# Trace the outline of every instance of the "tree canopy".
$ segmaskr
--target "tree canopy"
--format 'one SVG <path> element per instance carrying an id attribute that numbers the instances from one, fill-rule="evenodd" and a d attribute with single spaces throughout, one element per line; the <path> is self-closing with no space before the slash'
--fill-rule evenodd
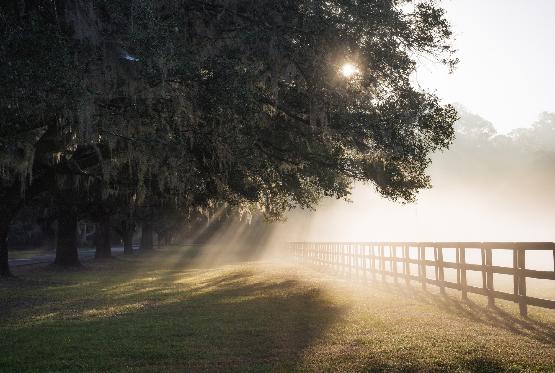
<path id="1" fill-rule="evenodd" d="M 100 193 L 101 199 L 120 197 L 128 205 L 173 206 L 184 211 L 223 203 L 249 210 L 260 210 L 269 218 L 280 218 L 290 207 L 313 207 L 323 196 L 346 197 L 354 181 L 371 182 L 384 197 L 411 202 L 418 191 L 431 185 L 426 172 L 432 152 L 449 147 L 457 112 L 451 106 L 443 106 L 435 95 L 418 90 L 411 82 L 418 56 L 426 56 L 451 67 L 456 63 L 450 43 L 451 32 L 438 1 L 382 0 L 351 1 L 337 0 L 210 0 L 173 0 L 13 1 L 1 4 L 0 71 L 0 129 L 2 197 L 17 183 L 22 192 L 41 174 L 55 174 L 56 186 L 65 183 L 81 193 Z M 348 77 L 340 71 L 347 62 L 354 68 Z"/>

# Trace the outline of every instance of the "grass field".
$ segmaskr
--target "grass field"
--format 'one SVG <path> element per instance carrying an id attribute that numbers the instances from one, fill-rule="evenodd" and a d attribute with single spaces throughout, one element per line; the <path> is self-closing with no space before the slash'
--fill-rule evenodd
<path id="1" fill-rule="evenodd" d="M 39 249 L 28 249 L 26 250 L 10 250 L 9 255 L 9 259 L 27 259 L 39 256 L 46 256 L 50 255 L 51 256 L 55 255 L 55 250 Z M 80 253 L 90 251 L 94 251 L 94 248 L 79 248 Z"/>
<path id="2" fill-rule="evenodd" d="M 9 252 L 9 258 L 12 259 L 26 259 L 31 258 L 37 256 L 52 254 L 54 253 L 53 251 L 49 251 L 44 249 L 32 249 L 30 250 L 14 250 Z"/>
<path id="3" fill-rule="evenodd" d="M 509 303 L 500 303 L 499 308 L 487 308 L 480 296 L 462 304 L 455 295 L 446 297 L 409 288 L 386 285 L 357 286 L 331 275 L 289 264 L 247 263 L 207 268 L 194 268 L 183 251 L 173 249 L 160 252 L 157 256 L 120 257 L 102 262 L 88 261 L 83 269 L 62 272 L 52 267 L 26 268 L 17 279 L 0 281 L 0 372 L 38 371 L 238 371 L 485 371 L 555 371 L 555 312 L 530 307 L 530 319 L 519 318 L 517 307 Z"/>

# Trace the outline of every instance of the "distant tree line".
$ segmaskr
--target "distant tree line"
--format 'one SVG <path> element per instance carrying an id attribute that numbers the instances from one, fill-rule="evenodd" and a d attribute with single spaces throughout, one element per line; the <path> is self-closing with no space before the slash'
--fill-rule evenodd
<path id="1" fill-rule="evenodd" d="M 547 212 L 555 203 L 555 196 L 551 187 L 555 182 L 555 113 L 543 112 L 534 123 L 523 123 L 523 127 L 504 134 L 498 133 L 493 124 L 480 116 L 473 114 L 463 107 L 457 107 L 460 117 L 455 126 L 456 138 L 449 151 L 434 156 L 434 177 L 442 179 L 442 183 L 455 187 L 464 187 L 469 195 L 493 200 L 497 203 L 513 205 L 524 204 L 530 211 Z"/>
<path id="2" fill-rule="evenodd" d="M 79 265 L 77 232 L 80 219 L 95 222 L 96 257 L 111 256 L 111 232 L 118 232 L 128 254 L 134 229 L 141 226 L 141 249 L 151 250 L 154 230 L 167 239 L 184 224 L 223 209 L 246 217 L 261 213 L 266 219 L 279 219 L 292 207 L 312 207 L 323 197 L 345 198 L 356 180 L 372 183 L 384 197 L 410 202 L 419 190 L 430 185 L 426 171 L 432 151 L 447 148 L 453 139 L 453 124 L 457 117 L 454 107 L 441 105 L 435 95 L 415 90 L 410 81 L 417 55 L 425 55 L 451 67 L 456 63 L 449 42 L 451 32 L 437 1 L 246 0 L 7 0 L 0 5 L 0 275 L 9 276 L 7 241 L 9 229 L 24 206 L 42 216 L 47 230 L 56 222 L 56 263 L 63 266 Z M 346 61 L 356 65 L 356 74 L 346 77 L 338 73 Z"/>

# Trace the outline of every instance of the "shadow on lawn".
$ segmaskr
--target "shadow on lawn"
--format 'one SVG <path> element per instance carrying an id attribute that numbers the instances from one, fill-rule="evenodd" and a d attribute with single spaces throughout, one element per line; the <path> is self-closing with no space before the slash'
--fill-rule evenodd
<path id="1" fill-rule="evenodd" d="M 497 306 L 490 307 L 481 305 L 469 300 L 465 301 L 461 301 L 448 296 L 432 295 L 428 297 L 432 300 L 431 301 L 440 306 L 443 310 L 463 316 L 474 321 L 487 324 L 507 330 L 513 333 L 530 337 L 544 343 L 555 343 L 555 328 L 553 324 L 529 318 L 525 318 L 517 316 Z"/>
<path id="2" fill-rule="evenodd" d="M 154 290 L 139 294 L 132 291 L 105 299 L 103 304 L 96 304 L 97 308 L 108 307 L 110 300 L 121 305 L 144 298 L 153 300 L 140 309 L 96 317 L 83 317 L 83 313 L 70 317 L 10 328 L 0 342 L 0 366 L 15 370 L 90 370 L 135 369 L 181 371 L 230 370 L 239 371 L 294 370 L 301 363 L 303 352 L 317 340 L 340 317 L 344 310 L 328 301 L 322 290 L 311 287 L 296 279 L 265 279 L 246 270 L 210 277 L 201 283 L 179 287 L 174 283 L 175 279 L 170 270 L 168 278 L 163 275 L 148 284 Z M 72 304 L 64 303 L 66 307 L 91 307 L 76 298 Z"/>
<path id="3" fill-rule="evenodd" d="M 451 372 L 464 370 L 465 372 L 482 373 L 487 373 L 506 372 L 511 370 L 502 362 L 489 358 L 482 357 L 476 358 L 472 358 L 447 364 L 437 363 L 436 365 L 432 365 L 416 362 L 413 359 L 401 360 L 394 362 L 384 360 L 378 356 L 373 356 L 366 361 L 363 367 L 356 371 L 371 372 L 425 372 L 429 371 L 446 372 Z"/>
<path id="4" fill-rule="evenodd" d="M 507 330 L 513 333 L 529 337 L 544 343 L 555 344 L 555 324 L 534 319 L 520 317 L 497 306 L 490 307 L 470 300 L 462 301 L 456 296 L 445 294 L 433 293 L 412 287 L 408 286 L 383 283 L 382 285 L 390 291 L 394 291 L 405 296 L 411 296 L 422 302 L 438 307 L 442 310 L 449 313 L 464 317 L 475 322 L 486 324 Z"/>
<path id="5" fill-rule="evenodd" d="M 383 361 L 378 358 L 369 360 L 366 365 L 361 371 L 368 372 L 425 372 L 429 371 L 442 372 L 449 372 L 462 371 L 476 373 L 492 373 L 514 371 L 519 371 L 502 362 L 491 358 L 483 357 L 474 357 L 446 364 L 440 362 L 433 366 L 416 363 L 410 360 L 397 362 L 395 365 L 390 362 Z"/>
<path id="6" fill-rule="evenodd" d="M 492 307 L 469 300 L 464 301 L 460 300 L 460 292 L 455 295 L 435 293 L 424 290 L 417 286 L 407 285 L 404 281 L 392 282 L 381 280 L 380 276 L 376 276 L 366 282 L 361 279 L 359 285 L 364 286 L 377 286 L 390 293 L 400 295 L 405 298 L 412 298 L 424 303 L 437 307 L 446 312 L 467 318 L 472 321 L 504 329 L 515 334 L 526 336 L 541 342 L 551 344 L 555 343 L 555 324 L 552 322 L 546 322 L 529 317 L 524 318 L 517 315 L 518 306 L 513 313 L 497 306 Z M 328 272 L 344 278 L 349 276 L 344 274 L 340 274 L 332 270 Z"/>

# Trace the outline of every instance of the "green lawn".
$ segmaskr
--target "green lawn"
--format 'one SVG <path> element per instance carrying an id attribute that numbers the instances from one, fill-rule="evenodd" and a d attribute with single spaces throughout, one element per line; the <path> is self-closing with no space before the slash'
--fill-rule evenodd
<path id="1" fill-rule="evenodd" d="M 529 320 L 517 316 L 517 307 L 509 303 L 500 304 L 499 308 L 487 309 L 480 297 L 472 298 L 472 302 L 460 303 L 455 295 L 447 297 L 392 285 L 354 286 L 334 276 L 294 265 L 262 263 L 249 263 L 207 268 L 195 268 L 188 265 L 189 259 L 182 251 L 174 249 L 160 252 L 158 257 L 143 256 L 88 263 L 84 269 L 60 272 L 52 267 L 19 270 L 20 279 L 0 281 L 0 371 L 166 371 L 386 371 L 555 371 L 555 312 L 531 307 Z"/>
<path id="2" fill-rule="evenodd" d="M 32 258 L 32 257 L 45 255 L 54 254 L 54 251 L 49 251 L 45 249 L 33 249 L 29 250 L 10 250 L 9 253 L 9 259 L 23 259 Z"/>
<path id="3" fill-rule="evenodd" d="M 9 250 L 9 259 L 27 259 L 39 256 L 51 255 L 55 255 L 55 250 L 39 249 L 28 249 L 26 250 Z M 82 248 L 78 251 L 83 252 L 94 250 L 93 248 Z"/>

